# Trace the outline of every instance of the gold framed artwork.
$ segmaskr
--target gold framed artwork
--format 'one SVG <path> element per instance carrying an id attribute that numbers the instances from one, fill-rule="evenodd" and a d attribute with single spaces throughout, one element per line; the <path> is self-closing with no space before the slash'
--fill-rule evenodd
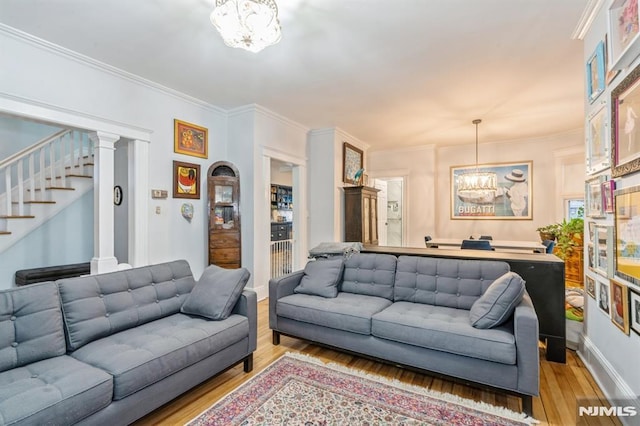
<path id="1" fill-rule="evenodd" d="M 173 161 L 173 198 L 177 198 L 200 199 L 200 165 L 196 164 L 188 163 L 177 161 Z"/>
<path id="2" fill-rule="evenodd" d="M 176 119 L 174 119 L 174 152 L 187 155 L 208 159 L 208 129 L 203 127 Z"/>
<path id="3" fill-rule="evenodd" d="M 628 291 L 626 286 L 614 280 L 611 280 L 610 290 L 611 304 L 611 313 L 610 317 L 612 322 L 622 331 L 626 334 L 629 334 L 629 318 Z"/>
<path id="4" fill-rule="evenodd" d="M 343 146 L 343 182 L 346 183 L 356 185 L 360 184 L 359 179 L 356 174 L 359 170 L 363 169 L 363 151 L 360 149 L 344 141 Z"/>

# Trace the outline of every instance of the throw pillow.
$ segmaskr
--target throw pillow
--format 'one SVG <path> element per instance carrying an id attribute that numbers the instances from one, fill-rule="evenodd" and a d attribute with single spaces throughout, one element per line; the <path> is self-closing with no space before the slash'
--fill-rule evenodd
<path id="1" fill-rule="evenodd" d="M 343 257 L 334 257 L 336 258 L 321 259 L 313 261 L 309 261 L 305 267 L 303 276 L 299 285 L 294 289 L 294 293 L 298 293 L 321 296 L 327 298 L 333 298 L 337 297 L 338 291 L 338 285 L 342 277 L 342 273 L 344 268 L 344 264 Z"/>
<path id="2" fill-rule="evenodd" d="M 492 283 L 485 292 L 472 306 L 470 310 L 470 322 L 473 327 L 483 329 L 492 328 L 498 326 L 506 321 L 512 314 L 516 306 L 520 303 L 525 292 L 525 281 L 517 274 L 513 272 L 507 272 Z"/>
<path id="3" fill-rule="evenodd" d="M 182 313 L 195 315 L 204 317 L 214 320 L 222 320 L 229 317 L 233 308 L 238 300 L 250 276 L 249 272 L 246 268 L 234 269 L 226 269 L 213 265 L 209 265 L 204 271 L 202 275 L 183 304 L 181 308 Z"/>

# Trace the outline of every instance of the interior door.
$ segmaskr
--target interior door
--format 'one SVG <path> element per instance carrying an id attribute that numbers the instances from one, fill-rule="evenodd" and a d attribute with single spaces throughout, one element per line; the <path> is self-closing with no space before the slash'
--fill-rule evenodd
<path id="1" fill-rule="evenodd" d="M 383 180 L 378 179 L 374 179 L 374 187 L 380 190 L 377 195 L 377 210 L 378 232 L 378 240 L 380 246 L 386 246 L 387 244 L 387 182 Z"/>

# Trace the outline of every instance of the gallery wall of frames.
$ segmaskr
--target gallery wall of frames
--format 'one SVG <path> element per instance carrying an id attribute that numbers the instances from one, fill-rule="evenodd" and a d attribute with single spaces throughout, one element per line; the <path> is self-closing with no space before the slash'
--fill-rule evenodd
<path id="1" fill-rule="evenodd" d="M 597 312 L 589 312 L 588 315 L 605 315 L 618 330 L 631 338 L 635 334 L 640 335 L 640 183 L 640 99 L 640 38 L 638 0 L 608 2 L 601 12 L 606 16 L 607 30 L 597 42 L 590 55 L 587 51 L 585 87 L 586 128 L 585 236 L 585 290 L 595 303 L 589 305 L 597 307 Z"/>

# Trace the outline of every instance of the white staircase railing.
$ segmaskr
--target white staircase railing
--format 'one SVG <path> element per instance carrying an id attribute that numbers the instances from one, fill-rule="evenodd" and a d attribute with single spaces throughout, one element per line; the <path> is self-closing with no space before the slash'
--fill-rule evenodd
<path id="1" fill-rule="evenodd" d="M 0 181 L 4 180 L 0 190 L 4 189 L 4 193 L 0 192 L 0 216 L 25 216 L 25 204 L 47 202 L 46 189 L 67 188 L 67 176 L 75 174 L 86 174 L 88 164 L 92 163 L 92 142 L 84 132 L 70 130 L 63 130 L 37 142 L 33 145 L 5 159 L 0 162 Z"/>

